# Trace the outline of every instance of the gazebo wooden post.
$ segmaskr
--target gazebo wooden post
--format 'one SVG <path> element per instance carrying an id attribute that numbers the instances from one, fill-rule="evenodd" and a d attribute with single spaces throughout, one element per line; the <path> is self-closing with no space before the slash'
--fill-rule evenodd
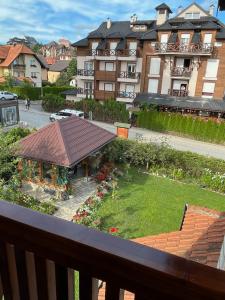
<path id="1" fill-rule="evenodd" d="M 38 164 L 38 171 L 40 182 L 44 181 L 43 180 L 43 165 L 42 161 L 39 161 Z"/>
<path id="2" fill-rule="evenodd" d="M 58 185 L 57 184 L 57 166 L 53 164 L 52 163 L 51 178 L 51 182 L 53 185 L 54 186 Z"/>

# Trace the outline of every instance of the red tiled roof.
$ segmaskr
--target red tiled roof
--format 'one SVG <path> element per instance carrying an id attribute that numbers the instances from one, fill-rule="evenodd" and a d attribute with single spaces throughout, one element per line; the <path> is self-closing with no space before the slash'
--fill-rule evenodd
<path id="1" fill-rule="evenodd" d="M 209 266 L 216 267 L 218 260 L 225 233 L 225 214 L 214 210 L 195 206 L 188 206 L 183 222 L 182 229 L 179 231 L 140 238 L 133 240 L 136 242 L 174 254 Z"/>
<path id="2" fill-rule="evenodd" d="M 0 59 L 5 59 L 7 57 L 10 47 L 9 45 L 4 45 L 6 46 L 0 46 Z"/>
<path id="3" fill-rule="evenodd" d="M 176 255 L 201 263 L 216 268 L 225 234 L 225 213 L 210 209 L 196 206 L 188 206 L 184 216 L 182 227 L 180 231 L 178 231 L 139 238 L 133 240 L 134 242 L 151 247 Z M 102 286 L 104 287 L 99 290 L 99 295 L 98 300 L 103 300 L 105 293 L 105 285 Z M 125 291 L 125 295 L 124 300 L 134 300 L 134 296 L 132 293 Z"/>
<path id="4" fill-rule="evenodd" d="M 4 46 L 0 46 L 0 53 L 2 53 L 2 55 L 5 55 L 6 53 L 7 52 L 7 56 L 3 57 L 5 59 L 0 65 L 0 67 L 7 67 L 21 54 L 30 54 L 34 55 L 34 52 L 26 46 L 22 44 L 15 44 L 17 45 Z M 7 51 L 8 50 L 8 53 Z"/>
<path id="5" fill-rule="evenodd" d="M 74 165 L 113 140 L 117 136 L 97 126 L 88 121 L 75 116 L 73 116 L 50 124 L 21 140 L 20 144 L 19 155 L 31 159 L 45 161 L 61 166 L 69 167 Z"/>

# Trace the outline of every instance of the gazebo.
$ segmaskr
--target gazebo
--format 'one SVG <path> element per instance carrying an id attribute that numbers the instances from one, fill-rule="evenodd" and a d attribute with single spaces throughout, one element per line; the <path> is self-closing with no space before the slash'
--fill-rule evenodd
<path id="1" fill-rule="evenodd" d="M 69 185 L 69 178 L 87 177 L 96 171 L 101 160 L 101 149 L 116 138 L 116 135 L 88 121 L 72 115 L 71 117 L 54 122 L 42 128 L 21 140 L 18 152 L 18 156 L 22 158 L 19 163 L 18 168 L 24 181 L 34 182 L 40 185 L 45 185 L 54 188 L 67 189 Z"/>

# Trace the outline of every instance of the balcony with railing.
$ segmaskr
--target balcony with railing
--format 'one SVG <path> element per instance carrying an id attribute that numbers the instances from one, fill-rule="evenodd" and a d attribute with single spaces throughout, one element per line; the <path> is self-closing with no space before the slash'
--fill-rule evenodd
<path id="1" fill-rule="evenodd" d="M 116 73 L 115 71 L 99 70 L 95 72 L 95 78 L 96 80 L 111 81 L 116 81 Z"/>
<path id="2" fill-rule="evenodd" d="M 77 97 L 85 98 L 89 99 L 87 98 L 93 98 L 94 92 L 93 94 L 93 89 L 81 88 L 77 88 Z"/>
<path id="3" fill-rule="evenodd" d="M 138 83 L 140 79 L 140 72 L 133 72 L 121 71 L 118 76 L 118 82 L 129 82 Z"/>
<path id="4" fill-rule="evenodd" d="M 115 91 L 98 90 L 97 91 L 96 89 L 94 93 L 95 95 L 95 99 L 98 100 L 104 100 L 115 99 L 116 93 Z"/>
<path id="5" fill-rule="evenodd" d="M 132 292 L 135 300 L 157 300 L 162 299 L 191 300 L 217 300 L 225 298 L 225 272 L 164 252 L 126 240 L 121 239 L 95 230 L 50 216 L 41 214 L 33 211 L 1 200 L 0 205 L 0 272 L 1 276 L 0 293 L 0 299 L 9 300 L 48 300 L 52 299 L 63 300 L 75 299 L 86 300 L 97 300 L 100 285 L 105 281 L 105 295 L 100 299 L 111 300 L 124 300 L 124 290 Z M 79 279 L 73 279 L 79 275 Z"/>
<path id="6" fill-rule="evenodd" d="M 168 94 L 175 97 L 188 97 L 188 90 L 178 89 L 170 89 L 172 90 L 168 90 Z"/>
<path id="7" fill-rule="evenodd" d="M 77 72 L 77 77 L 80 79 L 94 79 L 94 70 L 80 69 L 78 69 Z"/>
<path id="8" fill-rule="evenodd" d="M 175 43 L 177 44 L 163 43 L 157 42 L 156 44 L 155 42 L 154 48 L 155 52 L 161 54 L 184 54 L 186 53 L 192 55 L 211 55 L 214 49 L 213 44 L 209 43 L 189 44 Z"/>
<path id="9" fill-rule="evenodd" d="M 171 70 L 171 77 L 181 77 L 190 78 L 192 73 L 192 69 L 191 68 L 179 67 L 173 67 Z"/>
<path id="10" fill-rule="evenodd" d="M 93 50 L 89 51 L 88 55 L 98 60 L 105 60 L 107 57 L 107 60 L 113 60 L 117 59 L 120 60 L 136 60 L 137 56 L 137 50 L 131 49 L 116 50 L 114 49 L 104 49 L 102 50 Z"/>
<path id="11" fill-rule="evenodd" d="M 137 94 L 136 92 L 120 91 L 118 91 L 117 94 L 116 101 L 128 103 L 133 103 L 134 99 L 136 98 Z"/>

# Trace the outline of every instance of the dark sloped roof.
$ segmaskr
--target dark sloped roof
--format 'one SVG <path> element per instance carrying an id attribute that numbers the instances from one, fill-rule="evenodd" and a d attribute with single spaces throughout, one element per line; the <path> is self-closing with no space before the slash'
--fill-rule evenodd
<path id="1" fill-rule="evenodd" d="M 141 40 L 156 40 L 157 38 L 157 32 L 154 30 L 150 31 L 149 31 L 145 33 L 144 32 L 141 38 Z"/>
<path id="2" fill-rule="evenodd" d="M 106 39 L 102 39 L 104 40 L 100 41 L 100 43 L 99 43 L 97 48 L 95 49 L 98 50 L 104 50 L 106 47 L 107 42 Z"/>
<path id="3" fill-rule="evenodd" d="M 72 44 L 73 47 L 84 47 L 88 46 L 88 40 L 89 39 L 86 38 L 82 39 Z"/>
<path id="4" fill-rule="evenodd" d="M 171 33 L 170 37 L 169 35 L 168 43 L 169 43 L 173 44 L 177 42 L 178 38 L 178 33 Z"/>
<path id="5" fill-rule="evenodd" d="M 220 29 L 220 31 L 218 31 L 216 35 L 216 39 L 225 39 L 225 28 L 221 28 L 223 29 Z"/>
<path id="6" fill-rule="evenodd" d="M 126 46 L 126 42 L 125 39 L 121 39 L 117 45 L 116 50 L 124 50 Z"/>
<path id="7" fill-rule="evenodd" d="M 36 132 L 26 137 L 20 141 L 20 147 L 18 155 L 29 159 L 45 161 L 61 166 L 71 167 L 100 149 L 105 145 L 112 141 L 117 136 L 97 126 L 88 121 L 75 116 L 73 116 L 68 118 L 57 121 L 40 129 Z"/>
<path id="8" fill-rule="evenodd" d="M 154 9 L 158 10 L 165 9 L 169 11 L 171 14 L 172 12 L 170 8 L 167 4 L 163 3 L 159 5 Z"/>
<path id="9" fill-rule="evenodd" d="M 196 44 L 200 43 L 201 41 L 201 36 L 200 32 L 195 32 L 193 35 L 191 42 L 191 43 Z"/>
<path id="10" fill-rule="evenodd" d="M 178 98 L 166 95 L 153 94 L 149 93 L 139 93 L 134 100 L 134 104 L 139 105 L 144 103 L 157 105 L 162 106 L 172 107 L 184 109 L 193 109 L 205 111 L 224 112 L 225 112 L 225 101 L 209 99 L 205 99 L 196 97 L 186 97 Z"/>
<path id="11" fill-rule="evenodd" d="M 37 54 L 37 57 L 42 64 L 46 69 L 49 69 L 49 66 L 44 56 L 43 55 Z"/>
<path id="12" fill-rule="evenodd" d="M 49 71 L 53 71 L 58 72 L 64 71 L 69 65 L 70 61 L 68 60 L 60 60 L 58 61 L 54 64 L 49 67 Z"/>

